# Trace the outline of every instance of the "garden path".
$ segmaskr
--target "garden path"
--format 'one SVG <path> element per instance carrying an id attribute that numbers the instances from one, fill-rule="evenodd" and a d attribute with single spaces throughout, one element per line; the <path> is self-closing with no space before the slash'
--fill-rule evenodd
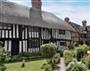
<path id="1" fill-rule="evenodd" d="M 61 58 L 60 65 L 60 70 L 58 71 L 66 71 L 66 67 L 64 62 L 64 58 Z"/>

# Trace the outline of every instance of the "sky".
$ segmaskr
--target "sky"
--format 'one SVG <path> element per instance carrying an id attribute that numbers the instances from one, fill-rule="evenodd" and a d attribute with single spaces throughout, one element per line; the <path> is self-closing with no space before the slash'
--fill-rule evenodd
<path id="1" fill-rule="evenodd" d="M 50 12 L 54 14 L 60 18 L 64 20 L 65 17 L 69 17 L 70 19 L 70 21 L 74 22 L 80 25 L 82 25 L 82 20 L 87 20 L 87 24 L 90 25 L 90 0 L 42 0 L 42 10 Z M 14 2 L 27 6 L 31 7 L 31 0 L 8 0 Z"/>

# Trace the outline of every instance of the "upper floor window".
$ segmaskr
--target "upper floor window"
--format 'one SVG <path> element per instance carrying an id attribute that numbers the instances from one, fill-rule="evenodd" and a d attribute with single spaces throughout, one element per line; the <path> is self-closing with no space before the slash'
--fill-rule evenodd
<path id="1" fill-rule="evenodd" d="M 65 30 L 59 30 L 59 34 L 61 34 L 65 35 Z"/>
<path id="2" fill-rule="evenodd" d="M 11 25 L 7 25 L 3 24 L 3 26 L 1 23 L 0 28 L 1 29 L 5 29 L 3 30 L 8 29 L 8 30 L 11 29 Z"/>

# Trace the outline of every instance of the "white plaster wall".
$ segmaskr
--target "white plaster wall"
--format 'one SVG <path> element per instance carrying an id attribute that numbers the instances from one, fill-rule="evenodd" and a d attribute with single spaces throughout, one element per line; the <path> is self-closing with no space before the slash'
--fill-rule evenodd
<path id="1" fill-rule="evenodd" d="M 65 35 L 61 34 L 59 34 L 59 30 L 53 29 L 52 31 L 52 35 L 54 38 L 61 39 L 66 39 L 70 40 L 71 38 L 71 36 L 70 31 L 65 31 Z M 43 35 L 44 37 L 44 39 L 50 39 L 51 36 L 49 32 L 47 31 L 49 30 L 44 29 L 46 30 L 41 30 L 41 35 L 43 39 Z"/>
<path id="2" fill-rule="evenodd" d="M 55 28 L 52 32 L 54 39 L 56 37 L 58 39 L 71 39 L 71 36 L 70 31 L 65 31 L 65 35 L 61 34 L 59 34 L 59 30 L 55 30 Z"/>
<path id="3" fill-rule="evenodd" d="M 41 30 L 41 37 L 44 39 L 50 39 L 51 37 L 51 36 L 47 29 L 43 30 Z"/>

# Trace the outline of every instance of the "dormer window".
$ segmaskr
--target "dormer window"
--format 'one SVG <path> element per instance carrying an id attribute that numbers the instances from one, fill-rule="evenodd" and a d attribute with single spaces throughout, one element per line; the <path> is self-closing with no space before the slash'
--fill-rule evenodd
<path id="1" fill-rule="evenodd" d="M 59 34 L 61 34 L 65 35 L 65 30 L 59 30 Z"/>

